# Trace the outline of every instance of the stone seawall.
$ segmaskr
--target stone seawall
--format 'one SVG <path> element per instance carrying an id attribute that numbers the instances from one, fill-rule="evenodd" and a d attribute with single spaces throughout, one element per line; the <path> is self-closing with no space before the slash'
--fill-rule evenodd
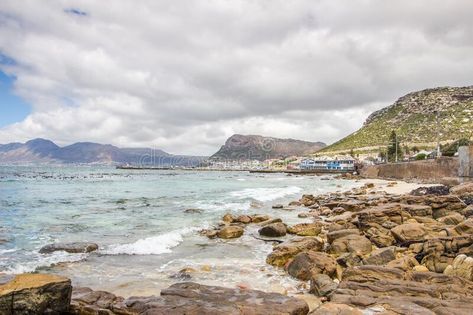
<path id="1" fill-rule="evenodd" d="M 361 176 L 369 178 L 388 178 L 404 180 L 431 181 L 443 182 L 444 181 L 450 179 L 458 178 L 459 170 L 459 162 L 458 158 L 451 158 L 443 157 L 437 160 L 414 161 L 408 162 L 394 163 L 386 164 L 364 167 L 361 171 Z"/>

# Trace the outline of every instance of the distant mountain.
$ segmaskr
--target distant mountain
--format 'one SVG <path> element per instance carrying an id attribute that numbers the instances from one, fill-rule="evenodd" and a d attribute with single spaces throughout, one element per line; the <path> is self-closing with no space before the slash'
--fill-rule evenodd
<path id="1" fill-rule="evenodd" d="M 203 161 L 207 157 L 188 156 L 172 155 L 161 150 L 157 150 L 148 148 L 119 148 L 112 145 L 87 142 L 82 142 L 63 147 L 60 147 L 51 141 L 44 139 L 36 139 L 23 143 L 12 143 L 0 145 L 0 164 L 37 163 L 59 163 L 112 164 L 122 164 L 154 166 L 193 166 L 198 164 Z"/>
<path id="2" fill-rule="evenodd" d="M 451 142 L 463 138 L 471 138 L 473 134 L 473 86 L 467 87 L 445 87 L 428 89 L 408 94 L 398 99 L 394 104 L 373 113 L 366 120 L 362 128 L 337 142 L 323 149 L 322 152 L 357 151 L 361 152 L 378 151 L 382 147 L 388 146 L 390 132 L 395 129 L 402 146 L 432 148 L 436 146 L 437 132 L 437 114 L 439 119 L 438 127 L 440 134 L 440 141 L 445 142 Z"/>
<path id="3" fill-rule="evenodd" d="M 218 152 L 212 155 L 210 159 L 217 160 L 247 160 L 252 159 L 259 160 L 263 160 L 275 158 L 282 158 L 292 156 L 300 156 L 316 152 L 325 146 L 325 144 L 321 142 L 312 142 L 290 139 L 282 139 L 270 137 L 265 137 L 257 135 L 243 135 L 235 134 L 228 139 Z"/>

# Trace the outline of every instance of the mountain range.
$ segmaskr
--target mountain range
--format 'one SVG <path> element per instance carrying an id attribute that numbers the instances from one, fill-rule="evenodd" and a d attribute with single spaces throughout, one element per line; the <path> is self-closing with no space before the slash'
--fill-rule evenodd
<path id="1" fill-rule="evenodd" d="M 467 87 L 444 87 L 428 89 L 410 93 L 400 98 L 393 104 L 371 114 L 367 119 L 361 129 L 323 149 L 322 152 L 329 153 L 346 153 L 352 150 L 362 153 L 375 152 L 388 145 L 390 133 L 394 130 L 397 134 L 399 141 L 403 147 L 435 148 L 438 134 L 441 143 L 449 143 L 464 138 L 471 139 L 473 135 L 473 86 Z"/>
<path id="2" fill-rule="evenodd" d="M 277 158 L 283 158 L 291 156 L 300 156 L 316 152 L 326 146 L 326 144 L 322 142 L 311 142 L 292 139 L 283 139 L 271 137 L 265 137 L 257 135 L 245 135 L 235 134 L 228 139 L 218 152 L 211 156 L 210 159 L 215 160 L 263 160 Z"/>
<path id="3" fill-rule="evenodd" d="M 62 147 L 49 140 L 37 138 L 23 143 L 18 142 L 0 145 L 0 163 L 7 164 L 18 163 L 53 163 L 118 164 L 146 165 L 161 166 L 192 166 L 197 165 L 207 157 L 173 155 L 158 149 L 144 148 L 121 148 L 108 144 L 102 144 L 87 142 L 81 142 Z"/>

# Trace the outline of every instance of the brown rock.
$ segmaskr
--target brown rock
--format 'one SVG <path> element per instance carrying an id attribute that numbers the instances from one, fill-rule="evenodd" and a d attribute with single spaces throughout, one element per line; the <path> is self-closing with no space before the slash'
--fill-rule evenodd
<path id="1" fill-rule="evenodd" d="M 321 232 L 322 228 L 321 224 L 317 223 L 302 223 L 291 226 L 286 230 L 290 234 L 294 234 L 300 236 L 316 236 Z"/>
<path id="2" fill-rule="evenodd" d="M 339 284 L 332 280 L 332 278 L 325 274 L 319 273 L 312 275 L 310 281 L 310 288 L 309 292 L 315 295 L 320 297 L 324 297 L 329 295 L 337 289 L 338 285 Z"/>
<path id="3" fill-rule="evenodd" d="M 360 233 L 358 229 L 344 229 L 342 230 L 337 230 L 327 233 L 327 239 L 328 243 L 332 243 L 337 239 L 350 235 L 360 235 Z"/>
<path id="4" fill-rule="evenodd" d="M 270 220 L 270 217 L 267 215 L 253 215 L 251 219 L 253 223 L 259 223 Z"/>
<path id="5" fill-rule="evenodd" d="M 351 234 L 344 237 L 336 239 L 330 246 L 330 253 L 336 254 L 347 253 L 345 252 L 353 253 L 359 256 L 367 255 L 371 252 L 372 248 L 371 242 L 365 237 L 359 235 Z"/>
<path id="6" fill-rule="evenodd" d="M 269 224 L 265 226 L 258 230 L 259 234 L 263 236 L 270 237 L 278 237 L 285 236 L 287 232 L 287 230 L 285 224 L 278 222 L 279 223 L 275 223 Z"/>
<path id="7" fill-rule="evenodd" d="M 226 239 L 238 238 L 242 236 L 244 232 L 244 230 L 242 227 L 236 226 L 228 226 L 224 227 L 218 231 L 217 235 L 219 238 Z"/>
<path id="8" fill-rule="evenodd" d="M 391 231 L 392 234 L 397 241 L 401 243 L 406 243 L 412 241 L 422 240 L 427 234 L 427 232 L 423 225 L 418 223 L 407 223 L 394 227 Z"/>
<path id="9" fill-rule="evenodd" d="M 246 215 L 242 215 L 238 216 L 235 220 L 235 222 L 246 224 L 248 224 L 252 222 L 252 218 L 250 216 Z"/>
<path id="10" fill-rule="evenodd" d="M 311 250 L 318 251 L 322 250 L 324 243 L 320 238 L 316 237 L 306 237 L 285 242 L 274 247 L 273 252 L 267 256 L 266 262 L 271 265 L 280 267 L 286 265 L 287 262 L 296 255 L 301 252 Z"/>
<path id="11" fill-rule="evenodd" d="M 0 314 L 10 315 L 17 314 L 61 314 L 66 313 L 69 309 L 72 288 L 70 279 L 54 275 L 44 274 L 20 274 L 9 282 L 0 286 Z"/>
<path id="12" fill-rule="evenodd" d="M 387 247 L 383 248 L 377 249 L 372 252 L 368 258 L 364 259 L 363 263 L 366 265 L 384 265 L 391 261 L 396 259 L 396 255 L 395 247 Z"/>
<path id="13" fill-rule="evenodd" d="M 313 274 L 318 274 L 322 273 L 332 277 L 336 276 L 337 264 L 334 258 L 327 254 L 322 252 L 309 251 L 297 254 L 294 258 L 289 264 L 287 269 L 289 274 L 294 277 L 300 280 L 306 281 L 310 279 Z"/>
<path id="14" fill-rule="evenodd" d="M 453 214 L 448 215 L 444 217 L 439 218 L 438 221 L 447 225 L 456 225 L 460 223 L 465 220 L 464 216 L 459 213 L 454 212 Z"/>
<path id="15" fill-rule="evenodd" d="M 358 309 L 345 304 L 342 304 L 330 302 L 324 304 L 313 312 L 309 313 L 312 315 L 363 315 L 362 311 Z"/>
<path id="16" fill-rule="evenodd" d="M 233 289 L 214 286 L 207 286 L 194 283 L 189 282 L 185 283 L 177 283 L 162 291 L 160 297 L 137 298 L 130 298 L 125 301 L 126 305 L 133 311 L 140 314 L 175 315 L 181 314 L 192 315 L 197 315 L 204 314 L 211 315 L 226 314 L 230 315 L 253 314 L 296 315 L 304 315 L 309 312 L 309 308 L 306 302 L 300 299 L 289 297 L 276 293 L 266 293 L 261 291 L 251 290 Z"/>
<path id="17" fill-rule="evenodd" d="M 45 246 L 41 248 L 39 252 L 43 254 L 50 253 L 57 251 L 64 251 L 70 253 L 87 253 L 98 250 L 98 245 L 94 243 L 86 242 L 74 242 L 72 243 L 60 243 L 50 244 Z"/>
<path id="18" fill-rule="evenodd" d="M 235 219 L 233 215 L 229 213 L 227 213 L 223 216 L 222 221 L 223 221 L 227 223 L 233 223 Z"/>

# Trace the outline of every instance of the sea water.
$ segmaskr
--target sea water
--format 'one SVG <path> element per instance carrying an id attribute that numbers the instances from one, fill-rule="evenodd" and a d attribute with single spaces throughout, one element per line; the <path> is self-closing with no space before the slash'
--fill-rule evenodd
<path id="1" fill-rule="evenodd" d="M 159 290 L 181 280 L 232 287 L 239 285 L 267 291 L 294 290 L 295 283 L 280 270 L 265 264 L 265 258 L 272 250 L 272 244 L 256 239 L 257 227 L 249 224 L 243 237 L 233 240 L 209 239 L 198 234 L 199 230 L 216 225 L 226 212 L 238 214 L 268 214 L 272 217 L 278 217 L 288 224 L 311 221 L 296 217 L 303 209 L 290 211 L 272 209 L 272 205 L 299 199 L 303 193 L 319 194 L 327 192 L 344 191 L 362 184 L 353 181 L 341 180 L 326 176 L 288 176 L 284 174 L 267 174 L 227 171 L 143 170 L 118 170 L 112 167 L 90 166 L 0 166 L 0 273 L 13 274 L 28 272 L 44 272 L 60 274 L 71 278 L 74 286 L 87 286 L 116 293 L 124 296 L 158 294 Z M 71 242 L 85 241 L 99 244 L 99 251 L 88 254 L 70 254 L 63 252 L 40 254 L 39 249 L 44 245 L 56 242 Z M 180 279 L 174 276 L 183 268 L 191 268 L 191 278 Z M 189 208 L 200 209 L 202 213 L 185 213 Z"/>

